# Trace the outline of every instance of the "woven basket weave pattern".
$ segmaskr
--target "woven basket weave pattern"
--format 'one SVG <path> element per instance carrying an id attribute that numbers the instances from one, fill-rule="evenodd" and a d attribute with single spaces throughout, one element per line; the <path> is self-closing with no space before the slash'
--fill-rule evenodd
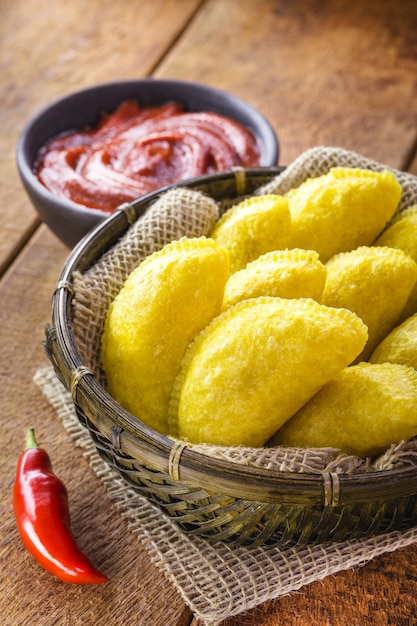
<path id="1" fill-rule="evenodd" d="M 100 455 L 137 491 L 156 503 L 186 531 L 204 536 L 246 544 L 307 544 L 358 537 L 409 527 L 416 521 L 416 447 L 413 442 L 392 448 L 374 463 L 343 455 L 336 457 L 333 450 L 279 450 L 229 449 L 206 446 L 184 446 L 155 433 L 128 414 L 106 395 L 104 376 L 100 369 L 99 348 L 106 310 L 127 276 L 140 260 L 175 238 L 208 234 L 219 213 L 218 199 L 222 201 L 221 211 L 240 196 L 256 193 L 283 193 L 309 176 L 316 176 L 337 165 L 383 169 L 381 165 L 342 150 L 323 148 L 307 152 L 283 172 L 270 170 L 227 173 L 185 188 L 174 188 L 149 201 L 143 199 L 129 205 L 111 220 L 111 227 L 105 226 L 77 253 L 68 260 L 53 300 L 53 327 L 47 331 L 47 348 L 57 374 L 71 392 L 79 419 L 88 429 Z M 417 202 L 417 181 L 411 175 L 395 172 L 403 188 L 402 208 Z M 132 204 L 136 213 L 132 219 Z"/>

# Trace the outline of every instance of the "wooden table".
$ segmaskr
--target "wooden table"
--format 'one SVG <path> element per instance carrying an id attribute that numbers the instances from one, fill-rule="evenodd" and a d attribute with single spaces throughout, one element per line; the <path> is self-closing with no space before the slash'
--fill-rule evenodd
<path id="1" fill-rule="evenodd" d="M 1 227 L 0 234 L 1 450 L 0 620 L 3 626 L 16 626 L 25 624 L 118 626 L 123 623 L 158 626 L 199 625 L 175 589 L 151 563 L 148 554 L 133 536 L 79 450 L 75 448 L 32 379 L 36 370 L 47 363 L 41 346 L 45 323 L 50 321 L 50 297 L 68 250 L 40 223 L 18 179 L 14 158 L 15 142 L 26 120 L 40 107 L 67 92 L 95 82 L 149 75 L 202 81 L 235 93 L 260 109 L 277 129 L 281 146 L 280 164 L 288 164 L 309 146 L 332 145 L 354 150 L 397 168 L 417 173 L 417 3 L 413 0 L 369 0 L 365 2 L 342 0 L 259 0 L 88 0 L 0 0 L 1 15 L 0 106 L 0 151 Z M 292 626 L 417 624 L 417 546 L 377 558 L 361 569 L 345 572 L 306 587 L 292 597 L 264 605 L 246 615 L 227 620 L 224 626 Z M 54 461 L 55 470 L 67 484 L 71 495 L 75 532 L 81 545 L 97 563 L 104 564 L 111 581 L 103 587 L 83 588 L 61 584 L 37 566 L 20 543 L 11 509 L 11 493 L 16 461 L 28 426 L 35 424 Z"/>

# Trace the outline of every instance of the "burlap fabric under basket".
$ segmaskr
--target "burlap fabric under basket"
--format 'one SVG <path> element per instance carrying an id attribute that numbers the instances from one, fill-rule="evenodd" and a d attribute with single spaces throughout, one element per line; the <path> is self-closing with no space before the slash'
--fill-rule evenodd
<path id="1" fill-rule="evenodd" d="M 243 510 L 241 532 L 220 530 L 214 541 L 199 537 L 199 531 L 184 532 L 177 522 L 187 529 L 187 516 L 194 508 L 181 503 L 181 455 L 184 449 L 182 441 L 172 449 L 177 458 L 170 459 L 170 475 L 161 478 L 149 467 L 148 478 L 137 483 L 135 460 L 108 450 L 108 442 L 75 405 L 76 415 L 71 402 L 77 395 L 78 378 L 71 381 L 72 396 L 61 396 L 53 381 L 42 375 L 38 381 L 65 419 L 68 428 L 78 442 L 87 448 L 94 467 L 98 467 L 111 493 L 117 493 L 116 503 L 130 519 L 139 537 L 146 540 L 155 559 L 177 586 L 192 610 L 208 624 L 213 624 L 271 598 L 276 598 L 333 572 L 365 562 L 377 554 L 414 542 L 414 530 L 387 532 L 398 527 L 385 522 L 378 530 L 377 514 L 365 533 L 361 527 L 361 513 L 343 529 L 327 536 L 327 543 L 313 541 L 311 533 L 303 536 L 303 516 L 309 528 L 309 513 L 303 503 L 282 509 L 281 530 L 275 514 L 271 518 L 278 529 L 269 545 L 252 546 L 236 545 L 239 540 L 251 539 L 253 525 L 264 523 L 264 516 L 274 505 L 254 502 Z M 219 214 L 230 202 L 220 205 L 206 193 L 179 187 L 162 194 L 112 247 L 108 250 L 86 271 L 72 275 L 73 305 L 73 327 L 76 343 L 85 367 L 80 376 L 91 372 L 104 387 L 105 379 L 100 368 L 100 340 L 107 308 L 131 271 L 141 260 L 175 238 L 207 235 Z M 416 466 L 417 447 L 414 441 L 394 446 L 373 462 L 344 455 L 330 449 L 299 450 L 278 448 L 268 449 L 229 448 L 209 446 L 188 446 L 205 455 L 208 467 L 211 459 L 217 458 L 242 468 L 248 467 L 321 477 L 325 494 L 330 481 L 328 507 L 318 513 L 321 525 L 337 526 L 337 492 L 338 476 L 368 473 L 371 482 L 374 473 Z M 351 152 L 336 148 L 316 148 L 303 154 L 283 172 L 253 193 L 283 193 L 309 177 L 324 173 L 334 166 L 359 167 L 381 170 L 384 166 Z M 199 506 L 206 504 L 208 525 L 210 531 L 210 510 L 226 506 L 226 513 L 232 519 L 241 514 L 234 506 L 234 498 L 197 488 L 190 493 Z M 394 172 L 404 190 L 399 210 L 417 202 L 417 179 L 409 174 Z M 177 499 L 155 494 L 153 484 L 159 481 L 165 491 L 178 484 Z M 408 508 L 404 505 L 401 515 L 414 522 L 414 499 Z M 78 422 L 89 427 L 95 445 Z M 117 453 L 118 432 L 116 428 L 112 442 Z M 108 464 L 105 471 L 96 449 Z M 243 191 L 245 172 L 237 172 L 237 178 L 242 177 Z M 122 474 L 123 479 L 114 474 L 110 466 Z M 388 516 L 391 511 L 383 510 L 380 517 Z M 161 513 L 159 509 L 166 510 L 173 519 Z M 230 536 L 235 543 L 224 543 Z"/>

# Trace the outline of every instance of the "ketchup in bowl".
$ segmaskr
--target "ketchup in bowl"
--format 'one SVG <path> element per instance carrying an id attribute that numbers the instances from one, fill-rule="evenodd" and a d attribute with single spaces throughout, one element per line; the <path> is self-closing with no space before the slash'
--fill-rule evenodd
<path id="1" fill-rule="evenodd" d="M 112 114 L 103 114 L 97 127 L 69 131 L 56 136 L 45 143 L 40 150 L 35 165 L 35 172 L 40 182 L 56 196 L 67 198 L 83 206 L 110 212 L 120 205 L 165 185 L 204 174 L 225 170 L 236 166 L 254 167 L 260 164 L 260 149 L 256 139 L 249 129 L 227 117 L 213 112 L 187 112 L 178 102 L 170 102 L 161 106 L 141 107 L 135 100 L 124 100 Z"/>

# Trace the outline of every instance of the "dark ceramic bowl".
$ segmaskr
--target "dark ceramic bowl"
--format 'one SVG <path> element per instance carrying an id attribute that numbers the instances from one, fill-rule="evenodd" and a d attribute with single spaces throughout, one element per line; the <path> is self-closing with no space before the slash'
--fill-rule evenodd
<path id="1" fill-rule="evenodd" d="M 94 125 L 98 122 L 100 112 L 113 112 L 121 102 L 134 97 L 144 106 L 157 106 L 171 100 L 182 103 L 187 111 L 209 111 L 227 116 L 249 128 L 258 139 L 261 152 L 260 166 L 274 166 L 278 163 L 279 147 L 275 132 L 263 115 L 249 104 L 230 94 L 202 84 L 173 80 L 146 79 L 107 83 L 91 87 L 69 95 L 53 103 L 34 116 L 24 129 L 19 138 L 17 146 L 17 165 L 22 182 L 31 201 L 41 218 L 62 242 L 71 248 L 109 213 L 85 207 L 68 199 L 59 198 L 50 192 L 37 178 L 33 172 L 33 165 L 39 150 L 46 140 L 62 132 Z"/>

